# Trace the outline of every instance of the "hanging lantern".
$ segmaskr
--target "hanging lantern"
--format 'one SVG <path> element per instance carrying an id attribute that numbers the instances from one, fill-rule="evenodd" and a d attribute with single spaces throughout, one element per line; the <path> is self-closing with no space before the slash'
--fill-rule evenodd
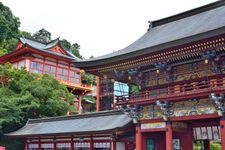
<path id="1" fill-rule="evenodd" d="M 80 74 L 82 75 L 86 73 L 85 72 L 84 70 L 80 70 Z"/>
<path id="2" fill-rule="evenodd" d="M 128 80 L 131 80 L 131 76 L 128 76 Z"/>
<path id="3" fill-rule="evenodd" d="M 205 59 L 204 62 L 206 64 L 208 64 L 208 59 Z"/>
<path id="4" fill-rule="evenodd" d="M 159 68 L 158 70 L 157 68 L 156 73 L 159 74 L 160 72 Z"/>
<path id="5" fill-rule="evenodd" d="M 221 110 L 217 110 L 217 112 L 219 116 L 223 116 L 223 112 Z"/>
<path id="6" fill-rule="evenodd" d="M 163 119 L 164 121 L 168 121 L 169 120 L 167 116 L 165 115 L 163 115 Z"/>

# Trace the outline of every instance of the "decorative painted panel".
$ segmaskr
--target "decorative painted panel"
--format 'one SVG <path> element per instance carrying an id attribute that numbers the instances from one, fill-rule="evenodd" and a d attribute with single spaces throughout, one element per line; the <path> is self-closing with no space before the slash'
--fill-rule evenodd
<path id="1" fill-rule="evenodd" d="M 161 118 L 163 114 L 160 109 L 161 108 L 155 105 L 150 105 L 148 106 L 144 106 L 143 108 L 143 112 L 142 119 L 150 119 Z"/>
<path id="2" fill-rule="evenodd" d="M 173 113 L 172 117 L 189 116 L 194 115 L 211 114 L 216 112 L 213 102 L 207 99 L 202 99 L 200 100 L 193 100 L 178 102 L 174 103 L 173 108 L 172 106 L 173 112 Z"/>
<path id="3" fill-rule="evenodd" d="M 206 63 L 203 61 L 193 62 L 195 63 L 184 64 L 180 65 L 171 67 L 171 68 L 169 71 L 166 69 L 158 71 L 158 74 L 156 70 L 152 70 L 144 73 L 143 76 L 144 82 L 144 86 L 148 87 L 149 86 L 153 86 L 160 85 L 168 83 L 194 79 L 204 77 L 213 75 L 218 74 L 219 71 L 215 72 L 215 67 L 219 68 L 224 68 L 219 62 L 215 63 L 218 65 L 216 67 L 214 62 L 213 64 L 214 61 L 209 61 L 211 62 Z M 225 60 L 224 63 L 225 65 Z"/>
<path id="4" fill-rule="evenodd" d="M 211 114 L 216 113 L 216 109 L 213 102 L 208 99 L 204 99 L 196 100 L 198 99 L 194 99 L 192 100 L 177 102 L 173 103 L 172 110 L 171 109 L 172 114 L 171 117 L 175 117 L 188 116 L 196 115 Z M 144 106 L 143 108 L 143 112 L 142 119 L 152 119 L 163 118 L 163 114 L 158 106 L 157 106 L 153 104 L 152 105 Z"/>

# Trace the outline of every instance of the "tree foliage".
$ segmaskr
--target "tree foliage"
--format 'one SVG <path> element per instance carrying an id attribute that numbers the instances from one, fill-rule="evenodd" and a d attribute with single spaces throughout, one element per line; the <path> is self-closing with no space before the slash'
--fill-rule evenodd
<path id="1" fill-rule="evenodd" d="M 10 7 L 4 6 L 2 2 L 0 2 L 0 56 L 6 54 L 14 48 L 17 42 L 17 39 L 19 35 L 19 29 L 18 29 L 20 25 L 19 18 L 13 15 L 13 14 L 9 8 Z"/>
<path id="2" fill-rule="evenodd" d="M 37 40 L 44 43 L 47 43 L 51 41 L 51 33 L 43 28 L 38 31 L 34 33 L 32 37 Z"/>
<path id="3" fill-rule="evenodd" d="M 68 41 L 65 39 L 64 39 L 60 41 L 63 48 L 69 51 L 74 55 L 79 58 L 83 59 L 83 58 L 79 51 L 80 49 L 80 45 L 76 43 L 72 44 Z"/>
<path id="4" fill-rule="evenodd" d="M 2 2 L 0 2 L 0 43 L 1 43 L 5 40 L 9 40 L 9 39 L 17 37 L 17 36 L 19 32 L 18 28 L 19 28 L 20 25 L 19 18 L 13 15 L 13 14 L 9 8 L 10 7 L 4 6 Z"/>
<path id="5" fill-rule="evenodd" d="M 28 118 L 32 118 L 49 117 L 55 116 L 64 115 L 69 111 L 74 111 L 74 107 L 72 106 L 73 102 L 73 95 L 69 93 L 65 86 L 60 84 L 52 77 L 48 75 L 41 75 L 43 76 L 37 74 L 29 73 L 24 69 L 18 70 L 13 68 L 8 64 L 6 65 L 1 65 L 0 68 L 1 85 L 0 88 L 0 129 L 3 133 L 10 132 L 22 126 L 26 122 Z"/>

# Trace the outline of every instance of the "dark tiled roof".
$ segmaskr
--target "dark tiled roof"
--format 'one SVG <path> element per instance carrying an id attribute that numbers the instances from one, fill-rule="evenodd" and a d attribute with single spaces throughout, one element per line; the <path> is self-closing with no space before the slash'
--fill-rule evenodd
<path id="1" fill-rule="evenodd" d="M 197 39 L 199 40 L 207 37 L 208 36 L 212 36 L 212 32 L 216 30 L 223 29 L 219 31 L 220 34 L 225 33 L 225 18 L 224 20 L 225 12 L 225 1 L 221 0 L 214 3 L 210 4 L 176 15 L 152 22 L 152 27 L 141 37 L 133 43 L 125 48 L 106 55 L 105 55 L 91 59 L 85 60 L 81 60 L 77 65 L 80 67 L 86 67 L 100 64 L 113 61 L 117 61 L 130 58 L 136 56 L 145 54 L 153 52 L 182 44 L 188 43 Z M 176 41 L 183 40 L 182 42 L 173 42 Z M 192 38 L 198 36 L 198 38 Z M 92 63 L 96 61 L 98 63 Z M 191 39 L 186 40 L 190 37 Z"/>
<path id="2" fill-rule="evenodd" d="M 78 61 L 82 60 L 78 58 L 68 51 L 64 49 L 65 51 L 68 55 L 65 55 L 54 52 L 49 50 L 51 48 L 59 44 L 59 38 L 56 39 L 51 41 L 48 43 L 43 43 L 33 39 L 25 38 L 20 38 L 20 40 L 22 43 L 27 45 L 37 50 L 41 50 L 40 51 L 55 55 L 62 57 L 69 58 L 69 59 L 73 59 L 74 61 Z"/>
<path id="3" fill-rule="evenodd" d="M 22 128 L 14 132 L 5 135 L 10 136 L 18 136 L 22 137 L 27 136 L 44 135 L 75 134 L 100 133 L 106 131 L 112 131 L 126 126 L 130 124 L 131 123 L 131 119 L 126 115 L 120 111 L 105 111 L 103 112 L 93 113 L 77 115 L 72 116 L 54 117 L 50 118 L 36 119 L 28 120 L 27 124 Z"/>

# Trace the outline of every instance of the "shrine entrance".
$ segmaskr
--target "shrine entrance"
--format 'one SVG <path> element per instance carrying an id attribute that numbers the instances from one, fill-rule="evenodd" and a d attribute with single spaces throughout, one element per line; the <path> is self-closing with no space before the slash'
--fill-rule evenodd
<path id="1" fill-rule="evenodd" d="M 184 121 L 169 121 L 170 123 L 165 122 L 151 123 L 145 123 L 141 124 L 142 146 L 142 150 L 154 150 L 158 149 L 173 150 L 209 150 L 213 148 L 216 149 L 222 149 L 221 139 L 222 137 L 223 127 L 221 124 L 222 120 L 221 122 L 218 117 L 213 119 L 209 118 L 193 120 L 192 119 Z"/>

